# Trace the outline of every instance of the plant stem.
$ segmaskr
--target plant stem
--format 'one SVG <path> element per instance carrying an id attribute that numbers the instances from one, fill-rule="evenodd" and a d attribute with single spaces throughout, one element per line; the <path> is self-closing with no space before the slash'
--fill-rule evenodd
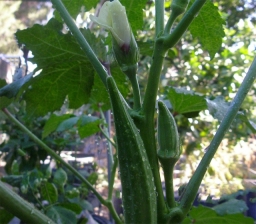
<path id="1" fill-rule="evenodd" d="M 166 164 L 168 167 L 168 172 L 164 172 L 165 185 L 166 195 L 166 200 L 169 207 L 169 208 L 173 208 L 176 207 L 176 204 L 174 196 L 173 181 L 173 174 L 174 166 L 170 165 L 171 164 Z"/>
<path id="2" fill-rule="evenodd" d="M 104 136 L 107 138 L 108 142 L 108 147 L 107 151 L 109 159 L 109 164 L 112 169 L 113 164 L 113 160 L 112 145 L 110 144 L 113 144 L 111 140 L 110 141 L 109 130 L 111 129 L 107 129 L 110 127 L 104 127 L 103 130 L 101 129 Z M 104 122 L 107 124 L 106 118 L 101 108 L 99 106 L 99 109 L 102 119 L 104 119 Z"/>
<path id="3" fill-rule="evenodd" d="M 54 223 L 50 218 L 46 216 L 32 205 L 23 199 L 17 194 L 14 192 L 1 181 L 0 182 L 0 206 L 19 218 L 21 220 L 27 223 L 37 223 L 54 224 Z"/>
<path id="4" fill-rule="evenodd" d="M 108 134 L 106 134 L 104 128 L 103 129 L 100 125 L 100 129 L 105 138 L 109 141 L 112 146 L 116 148 L 116 144 L 109 138 Z"/>
<path id="5" fill-rule="evenodd" d="M 155 33 L 155 37 L 157 37 L 164 29 L 164 2 L 166 1 L 162 0 L 156 0 L 155 3 L 155 28 L 156 32 Z"/>
<path id="6" fill-rule="evenodd" d="M 133 91 L 134 106 L 133 107 L 134 110 L 139 110 L 141 107 L 141 102 L 140 91 L 138 82 L 137 75 L 135 75 L 129 78 L 129 79 L 131 83 Z"/>
<path id="7" fill-rule="evenodd" d="M 111 171 L 111 178 L 109 182 L 108 191 L 108 200 L 112 200 L 113 189 L 115 177 L 116 170 L 118 165 L 118 160 L 116 154 L 114 157 L 114 161 Z"/>
<path id="8" fill-rule="evenodd" d="M 180 14 L 176 14 L 175 12 L 172 12 L 165 27 L 164 34 L 167 35 L 170 33 L 171 28 L 173 24 L 176 19 Z"/>
<path id="9" fill-rule="evenodd" d="M 203 5 L 205 4 L 206 0 L 196 0 L 187 12 L 186 12 L 181 20 L 177 26 L 173 31 L 172 33 L 167 36 L 166 37 L 164 43 L 164 44 L 167 49 L 171 48 L 178 42 L 189 26 L 193 20 L 199 12 Z"/>
<path id="10" fill-rule="evenodd" d="M 141 137 L 142 137 L 147 154 L 152 171 L 157 194 L 157 202 L 158 222 L 164 222 L 161 219 L 167 211 L 164 198 L 160 177 L 159 172 L 159 167 L 156 149 L 155 129 L 154 120 L 155 107 L 158 88 L 159 78 L 161 73 L 165 52 L 162 48 L 163 39 L 156 39 L 155 46 L 153 56 L 153 61 L 149 73 L 148 83 L 146 89 L 145 96 L 142 108 L 142 113 L 144 114 L 144 118 L 137 122 L 135 121 L 137 126 L 140 130 Z"/>
<path id="11" fill-rule="evenodd" d="M 81 174 L 70 165 L 67 163 L 56 153 L 44 143 L 28 129 L 21 123 L 5 108 L 1 110 L 7 115 L 7 117 L 11 120 L 23 131 L 35 142 L 41 147 L 51 156 L 57 161 L 59 162 L 76 176 L 94 193 L 101 203 L 107 207 L 109 206 L 109 202 L 106 201 L 95 189 Z M 118 222 L 116 223 L 121 223 L 121 221 L 119 219 L 114 221 Z M 114 214 L 112 214 L 113 216 L 114 218 Z"/>
<path id="12" fill-rule="evenodd" d="M 123 224 L 123 223 L 120 219 L 118 215 L 119 214 L 117 214 L 112 202 L 112 198 L 110 201 L 107 201 L 107 206 L 112 216 L 115 221 L 116 224 Z"/>
<path id="13" fill-rule="evenodd" d="M 209 146 L 207 151 L 203 157 L 200 163 L 185 189 L 181 197 L 179 207 L 183 210 L 184 214 L 187 214 L 195 198 L 202 180 L 212 159 L 216 152 L 226 132 L 227 132 L 242 104 L 242 103 L 254 82 L 256 78 L 256 56 L 253 62 L 236 95 L 225 116 L 218 129 Z"/>
<path id="14" fill-rule="evenodd" d="M 105 86 L 106 86 L 106 79 L 108 75 L 107 72 L 104 67 L 98 59 L 94 52 L 88 43 L 85 38 L 77 27 L 73 19 L 68 12 L 63 4 L 61 0 L 52 0 L 52 2 L 60 14 L 64 21 L 79 44 L 82 49 L 85 53 L 89 60 L 100 77 Z"/>

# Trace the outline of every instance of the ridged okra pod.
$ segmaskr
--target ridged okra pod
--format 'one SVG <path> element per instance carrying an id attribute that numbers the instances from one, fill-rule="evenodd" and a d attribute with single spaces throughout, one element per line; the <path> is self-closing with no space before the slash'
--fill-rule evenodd
<path id="1" fill-rule="evenodd" d="M 173 172 L 174 166 L 180 156 L 181 151 L 180 149 L 179 136 L 178 131 L 175 120 L 169 110 L 163 102 L 159 101 L 158 104 L 158 123 L 157 127 L 158 141 L 159 149 L 157 153 L 158 157 L 163 169 L 165 179 L 166 189 L 166 196 L 167 202 L 169 207 L 172 208 L 176 206 L 174 199 L 173 186 Z"/>
<path id="2" fill-rule="evenodd" d="M 122 195 L 124 211 L 125 223 L 130 224 L 134 223 L 137 224 L 153 224 L 157 223 L 156 204 L 156 193 L 154 189 L 154 181 L 152 173 L 146 153 L 143 142 L 135 125 L 127 110 L 124 100 L 120 94 L 112 77 L 107 77 L 107 83 L 113 111 L 116 132 L 117 144 L 117 149 L 122 188 Z"/>

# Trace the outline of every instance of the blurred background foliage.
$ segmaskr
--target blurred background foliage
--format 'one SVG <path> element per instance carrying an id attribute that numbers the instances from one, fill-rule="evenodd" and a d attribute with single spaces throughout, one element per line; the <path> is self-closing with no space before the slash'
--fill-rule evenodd
<path id="1" fill-rule="evenodd" d="M 212 61 L 207 52 L 203 51 L 198 40 L 193 38 L 188 30 L 176 46 L 170 50 L 166 56 L 159 86 L 159 98 L 167 100 L 168 91 L 170 87 L 183 87 L 201 94 L 210 99 L 218 97 L 224 101 L 230 102 L 237 91 L 255 54 L 256 44 L 256 16 L 255 12 L 256 2 L 252 0 L 228 0 L 224 1 L 213 1 L 215 6 L 219 8 L 222 17 L 226 23 L 224 29 L 226 34 L 221 47 Z M 234 122 L 234 123 L 218 151 L 203 182 L 202 193 L 207 194 L 219 195 L 232 192 L 245 187 L 253 188 L 256 183 L 256 145 L 255 134 L 243 122 Z M 186 183 L 191 176 L 217 129 L 219 121 L 206 111 L 185 116 L 181 114 L 175 114 L 183 144 L 183 154 L 176 167 L 176 178 L 174 182 L 177 190 L 180 185 Z M 37 23 L 43 24 L 52 17 L 51 3 L 37 1 L 1 1 L 0 6 L 3 10 L 0 16 L 1 29 L 0 34 L 0 54 L 20 54 L 13 34 L 19 29 L 23 29 Z M 144 11 L 144 22 L 142 30 L 137 31 L 136 39 L 140 48 L 140 58 L 138 75 L 142 96 L 145 90 L 148 72 L 151 63 L 154 35 L 154 1 L 148 1 Z M 255 96 L 256 83 L 245 101 L 241 109 L 252 121 L 256 122 Z M 87 27 L 94 30 L 97 35 L 107 34 L 91 24 L 88 15 L 95 12 L 93 8 L 90 12 L 81 12 L 77 18 L 77 24 L 81 27 Z M 170 7 L 171 1 L 165 1 L 166 22 L 170 13 Z M 132 103 L 132 92 L 127 99 Z M 108 56 L 110 61 L 114 63 L 110 52 Z M 105 44 L 110 42 L 107 36 Z M 32 130 L 38 126 L 31 126 Z M 2 118 L 1 123 L 4 123 Z"/>

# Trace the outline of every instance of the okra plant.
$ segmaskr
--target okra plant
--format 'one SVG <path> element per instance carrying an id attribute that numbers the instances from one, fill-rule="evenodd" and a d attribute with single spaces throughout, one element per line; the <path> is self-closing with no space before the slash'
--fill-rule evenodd
<path id="1" fill-rule="evenodd" d="M 209 52 L 211 60 L 220 47 L 223 34 L 223 22 L 217 8 L 210 0 L 175 0 L 171 1 L 169 17 L 166 21 L 164 0 L 155 0 L 155 34 L 152 38 L 152 59 L 148 73 L 146 90 L 142 94 L 138 79 L 138 65 L 140 61 L 140 50 L 136 41 L 136 31 L 140 28 L 143 16 L 142 11 L 148 1 L 144 0 L 133 1 L 123 0 L 104 1 L 96 15 L 90 15 L 90 19 L 94 27 L 98 26 L 108 32 L 110 38 L 104 38 L 101 34 L 97 37 L 88 29 L 78 28 L 74 21 L 82 6 L 88 11 L 99 1 L 81 1 L 52 0 L 55 10 L 54 17 L 45 26 L 35 25 L 31 28 L 17 32 L 16 37 L 19 44 L 32 51 L 34 58 L 30 60 L 38 65 L 36 71 L 40 74 L 35 76 L 30 75 L 0 89 L 1 96 L 6 100 L 1 103 L 2 111 L 25 132 L 44 150 L 52 157 L 68 169 L 75 175 L 98 197 L 99 201 L 109 209 L 111 215 L 116 223 L 140 223 L 144 224 L 167 223 L 195 223 L 191 210 L 194 201 L 203 178 L 212 159 L 226 132 L 237 115 L 242 103 L 254 81 L 256 76 L 256 58 L 252 63 L 236 95 L 225 114 L 217 131 L 191 179 L 181 191 L 179 199 L 175 201 L 173 183 L 173 173 L 174 167 L 182 152 L 182 140 L 179 136 L 178 129 L 175 119 L 170 109 L 162 100 L 158 100 L 158 92 L 160 76 L 163 71 L 163 65 L 167 52 L 175 46 L 190 27 L 199 27 L 200 23 L 204 22 L 204 29 L 198 28 L 196 36 L 200 38 L 203 48 Z M 59 109 L 67 96 L 70 108 L 77 108 L 84 104 L 101 105 L 103 110 L 111 106 L 114 121 L 116 138 L 116 153 L 110 160 L 112 171 L 109 183 L 109 193 L 107 198 L 103 198 L 83 176 L 67 163 L 12 115 L 6 108 L 11 103 L 18 98 L 26 101 L 29 113 L 41 116 Z M 32 207 L 6 187 L 0 181 L 0 205 L 25 221 L 32 223 L 53 223 L 59 220 L 51 220 L 39 211 L 31 212 Z M 119 217 L 114 208 L 112 201 L 113 186 L 117 168 L 120 172 L 124 217 Z M 231 223 L 238 220 L 245 223 L 253 223 L 252 219 L 237 215 L 228 215 L 228 218 L 219 216 L 216 222 L 227 221 Z M 128 86 L 123 83 L 129 81 L 133 95 L 133 103 L 127 100 L 126 95 Z M 165 191 L 163 191 L 160 175 L 160 165 L 164 171 Z M 115 68 L 108 60 L 111 51 L 116 63 Z M 205 208 L 207 218 L 217 218 L 211 212 Z M 207 101 L 204 97 L 196 96 L 206 105 Z M 180 92 L 168 92 L 175 98 Z M 65 88 L 67 83 L 73 87 L 70 91 Z M 67 27 L 69 31 L 63 32 L 63 24 Z M 207 29 L 213 30 L 214 36 L 210 31 L 205 33 Z M 171 101 L 175 110 L 175 100 Z"/>

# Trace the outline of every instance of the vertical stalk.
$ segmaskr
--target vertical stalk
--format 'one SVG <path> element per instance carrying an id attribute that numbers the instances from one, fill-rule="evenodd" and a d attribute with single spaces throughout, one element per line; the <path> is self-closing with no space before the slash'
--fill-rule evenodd
<path id="1" fill-rule="evenodd" d="M 168 166 L 169 172 L 164 172 L 165 184 L 166 196 L 166 200 L 169 207 L 169 208 L 173 208 L 176 207 L 176 204 L 174 196 L 173 179 L 173 174 L 174 166 L 169 165 L 171 164 L 165 164 Z"/>
<path id="2" fill-rule="evenodd" d="M 243 101 L 248 93 L 256 78 L 256 56 L 253 62 L 236 95 L 217 131 L 210 144 L 207 151 L 203 157 L 200 163 L 185 189 L 181 197 L 179 206 L 183 211 L 184 215 L 188 212 L 195 198 L 200 185 L 203 178 L 211 161 L 217 150 L 225 134 L 228 130 L 243 102 Z"/>
<path id="3" fill-rule="evenodd" d="M 162 0 L 155 0 L 155 32 L 156 30 L 155 35 L 156 38 L 160 33 L 161 32 L 164 30 L 164 2 L 166 1 Z"/>
<path id="4" fill-rule="evenodd" d="M 142 137 L 147 154 L 152 171 L 157 194 L 157 203 L 158 221 L 159 223 L 163 222 L 163 218 L 167 211 L 167 207 L 166 207 L 163 193 L 159 171 L 159 167 L 157 155 L 156 150 L 156 145 L 155 130 L 154 117 L 156 101 L 157 93 L 158 89 L 159 79 L 161 73 L 165 52 L 162 47 L 162 39 L 157 39 L 155 43 L 155 48 L 153 55 L 153 61 L 149 73 L 148 83 L 146 89 L 145 96 L 142 108 L 142 112 L 144 115 L 144 120 L 139 120 L 136 124 L 140 130 L 141 136 Z"/>

